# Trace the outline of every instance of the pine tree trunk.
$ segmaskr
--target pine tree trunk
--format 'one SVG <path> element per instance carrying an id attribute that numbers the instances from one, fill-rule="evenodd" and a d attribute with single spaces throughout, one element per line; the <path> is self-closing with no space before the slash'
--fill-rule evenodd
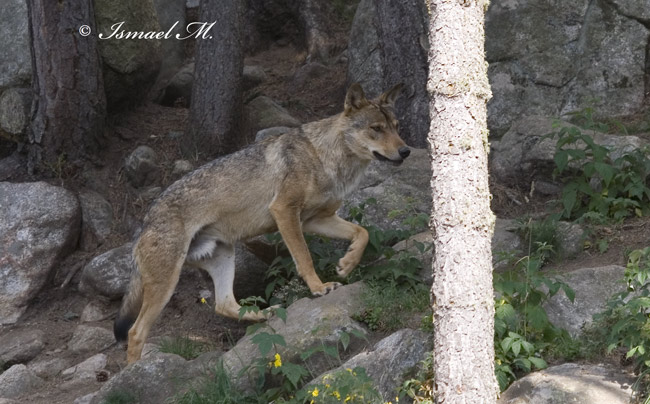
<path id="1" fill-rule="evenodd" d="M 201 0 L 199 22 L 215 23 L 206 37 L 197 39 L 197 50 L 188 129 L 189 140 L 184 146 L 184 153 L 192 155 L 202 154 L 212 157 L 235 151 L 245 143 L 245 137 L 241 130 L 242 104 L 242 84 L 243 54 L 241 32 L 241 24 L 243 16 L 243 2 L 239 0 L 223 2 Z"/>
<path id="2" fill-rule="evenodd" d="M 492 282 L 491 241 L 495 219 L 490 209 L 490 195 L 487 170 L 488 136 L 486 120 L 486 104 L 491 95 L 487 75 L 487 64 L 484 59 L 484 14 L 488 4 L 487 0 L 430 0 L 430 41 L 428 90 L 430 97 L 430 128 L 428 140 L 432 157 L 432 222 L 435 252 L 433 268 L 434 280 L 432 289 L 434 317 L 434 365 L 436 402 L 448 404 L 463 403 L 470 404 L 495 403 L 498 391 L 494 371 L 494 307 Z"/>
<path id="3" fill-rule="evenodd" d="M 106 114 L 106 104 L 92 1 L 70 1 L 28 0 L 29 27 L 31 36 L 33 73 L 32 86 L 34 97 L 32 102 L 31 123 L 28 133 L 30 173 L 39 167 L 46 168 L 64 161 L 78 166 L 93 153 L 97 151 L 101 142 Z M 81 25 L 88 25 L 93 33 L 84 37 L 78 32 Z"/>

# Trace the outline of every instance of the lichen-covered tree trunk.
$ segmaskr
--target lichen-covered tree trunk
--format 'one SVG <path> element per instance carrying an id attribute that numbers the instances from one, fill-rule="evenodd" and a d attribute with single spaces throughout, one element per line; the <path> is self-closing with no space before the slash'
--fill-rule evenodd
<path id="1" fill-rule="evenodd" d="M 496 402 L 498 390 L 494 372 L 493 322 L 494 310 L 492 279 L 491 248 L 494 220 L 490 207 L 487 165 L 488 143 L 486 119 L 486 103 L 491 94 L 487 77 L 487 65 L 484 59 L 484 15 L 488 0 L 429 0 L 430 22 L 429 80 L 427 86 L 430 97 L 430 130 L 428 139 L 432 158 L 432 222 L 435 252 L 433 268 L 434 353 L 435 393 L 437 403 L 453 404 L 457 403 L 476 404 Z"/>
<path id="2" fill-rule="evenodd" d="M 28 0 L 29 29 L 31 37 L 33 74 L 32 83 L 33 95 L 30 129 L 28 130 L 29 168 L 31 172 L 40 166 L 45 168 L 64 162 L 78 165 L 96 151 L 101 141 L 106 113 L 106 102 L 94 18 L 93 1 L 82 1 Z M 87 36 L 80 35 L 79 28 L 83 25 L 89 26 L 92 33 Z"/>
<path id="3" fill-rule="evenodd" d="M 199 22 L 216 23 L 205 36 L 197 39 L 197 49 L 188 128 L 189 142 L 184 145 L 184 153 L 189 154 L 200 154 L 212 157 L 235 151 L 245 143 L 245 137 L 241 130 L 242 106 L 242 85 L 243 53 L 241 33 L 241 26 L 243 15 L 243 1 L 219 1 L 201 0 Z"/>

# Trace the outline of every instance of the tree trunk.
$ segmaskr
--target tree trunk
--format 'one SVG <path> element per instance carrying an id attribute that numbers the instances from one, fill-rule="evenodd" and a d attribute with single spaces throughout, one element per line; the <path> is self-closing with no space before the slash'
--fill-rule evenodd
<path id="1" fill-rule="evenodd" d="M 243 14 L 243 4 L 241 0 L 220 2 L 201 0 L 199 22 L 216 23 L 204 38 L 198 38 L 188 131 L 190 139 L 184 147 L 184 153 L 191 155 L 205 154 L 211 157 L 235 151 L 245 143 L 245 137 L 241 130 L 242 104 L 242 84 L 243 54 L 240 31 Z"/>
<path id="2" fill-rule="evenodd" d="M 39 167 L 48 167 L 65 162 L 79 165 L 93 153 L 97 151 L 103 134 L 103 126 L 106 115 L 106 103 L 96 34 L 92 1 L 72 1 L 28 0 L 29 28 L 31 37 L 33 74 L 32 87 L 34 96 L 31 109 L 31 124 L 28 132 L 30 173 Z M 83 24 L 89 26 L 92 33 L 83 37 L 78 31 Z"/>
<path id="3" fill-rule="evenodd" d="M 488 4 L 487 0 L 430 0 L 430 41 L 428 90 L 430 97 L 430 128 L 428 140 L 432 157 L 432 222 L 435 252 L 433 268 L 434 353 L 435 395 L 437 403 L 495 403 L 498 391 L 494 370 L 494 310 L 491 255 L 491 237 L 493 233 L 494 217 L 491 211 L 487 169 L 488 135 L 486 120 L 486 104 L 491 95 L 487 75 L 487 64 L 484 59 L 484 14 Z"/>

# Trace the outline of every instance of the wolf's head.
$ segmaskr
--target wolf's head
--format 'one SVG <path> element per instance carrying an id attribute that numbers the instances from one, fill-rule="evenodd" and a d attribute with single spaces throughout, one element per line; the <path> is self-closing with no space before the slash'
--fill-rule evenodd
<path id="1" fill-rule="evenodd" d="M 348 125 L 353 129 L 345 132 L 345 140 L 348 147 L 359 157 L 365 160 L 375 159 L 399 165 L 409 156 L 410 150 L 398 134 L 398 122 L 394 113 L 394 103 L 400 94 L 403 84 L 398 84 L 375 99 L 371 100 L 367 99 L 360 84 L 354 83 L 349 88 L 346 96 L 343 116 L 348 119 Z"/>

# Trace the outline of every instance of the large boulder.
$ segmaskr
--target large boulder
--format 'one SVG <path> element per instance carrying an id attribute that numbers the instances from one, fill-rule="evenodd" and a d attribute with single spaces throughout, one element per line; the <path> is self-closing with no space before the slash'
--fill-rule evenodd
<path id="1" fill-rule="evenodd" d="M 563 292 L 559 292 L 543 305 L 550 321 L 555 325 L 568 331 L 572 336 L 577 337 L 582 331 L 583 326 L 591 324 L 593 315 L 605 310 L 607 302 L 614 294 L 625 290 L 625 285 L 622 281 L 625 268 L 617 265 L 611 265 L 602 267 L 578 269 L 558 276 L 558 279 L 568 284 L 575 292 L 574 302 L 570 301 Z"/>
<path id="2" fill-rule="evenodd" d="M 34 390 L 40 387 L 44 384 L 43 380 L 37 376 L 23 364 L 18 364 L 10 367 L 10 368 L 0 375 L 0 399 L 5 398 L 17 398 Z"/>
<path id="3" fill-rule="evenodd" d="M 557 121 L 553 119 L 540 116 L 528 116 L 517 120 L 500 140 L 493 143 L 490 161 L 490 172 L 499 183 L 516 186 L 526 189 L 531 186 L 531 181 L 548 182 L 553 176 L 553 171 L 555 167 L 554 158 L 558 137 L 552 137 L 546 136 L 560 130 L 555 125 Z M 595 143 L 611 148 L 613 158 L 619 157 L 623 154 L 642 147 L 648 143 L 636 136 L 625 136 L 583 131 L 594 139 Z M 570 128 L 576 126 L 563 122 L 559 122 L 560 126 Z"/>
<path id="4" fill-rule="evenodd" d="M 264 96 L 258 96 L 246 105 L 246 109 L 251 128 L 255 132 L 265 128 L 281 126 L 290 127 L 297 127 L 302 124 L 295 118 L 284 108 L 275 101 L 268 97 Z"/>
<path id="5" fill-rule="evenodd" d="M 99 47 L 104 66 L 103 71 L 108 110 L 119 110 L 145 99 L 148 94 L 158 75 L 162 59 L 161 41 L 157 40 L 115 38 L 121 31 L 130 32 L 161 32 L 153 0 L 134 1 L 126 0 L 94 0 L 95 17 L 99 34 Z M 116 28 L 118 32 L 114 36 L 110 37 Z M 125 23 L 120 27 L 116 26 L 121 22 Z"/>
<path id="6" fill-rule="evenodd" d="M 190 386 L 191 380 L 199 375 L 199 371 L 188 366 L 188 362 L 179 356 L 172 354 L 160 354 L 146 357 L 127 367 L 110 379 L 92 399 L 90 403 L 97 404 L 104 403 L 110 393 L 128 393 L 133 402 L 144 404 L 157 404 L 166 402 L 172 396 Z"/>
<path id="7" fill-rule="evenodd" d="M 37 356 L 43 349 L 45 345 L 45 336 L 43 331 L 36 329 L 25 328 L 27 329 L 21 329 L 13 330 L 6 334 L 0 337 L 0 364 L 9 365 L 28 362 Z"/>
<path id="8" fill-rule="evenodd" d="M 275 334 L 283 336 L 287 347 L 278 346 L 279 353 L 286 361 L 295 362 L 299 361 L 300 354 L 312 348 L 324 345 L 336 345 L 342 332 L 349 332 L 353 330 L 366 334 L 365 328 L 351 317 L 362 310 L 360 298 L 363 290 L 363 284 L 357 283 L 351 285 L 343 286 L 324 296 L 315 299 L 305 298 L 298 300 L 287 309 L 287 316 L 286 323 L 278 317 L 273 317 L 268 320 L 268 324 Z M 231 375 L 236 376 L 261 356 L 258 345 L 252 342 L 254 334 L 244 337 L 229 351 L 222 356 L 224 365 Z M 321 357 L 310 357 L 309 368 L 313 371 L 322 372 L 331 368 L 330 362 Z M 251 379 L 244 375 L 233 381 L 241 388 L 250 388 Z M 353 341 L 348 348 L 348 351 L 360 350 L 361 346 L 353 337 Z M 271 358 L 275 352 L 270 352 L 267 357 Z M 264 328 L 257 332 L 265 332 Z"/>
<path id="9" fill-rule="evenodd" d="M 645 97 L 643 84 L 648 76 L 646 55 L 650 31 L 644 20 L 648 14 L 647 8 L 640 2 L 625 0 L 610 2 L 596 2 L 588 0 L 561 2 L 555 0 L 523 1 L 497 0 L 491 2 L 486 17 L 486 51 L 493 97 L 488 105 L 488 126 L 493 134 L 500 135 L 506 132 L 515 121 L 525 115 L 538 115 L 559 116 L 593 105 L 601 115 L 615 116 L 633 113 L 642 106 Z"/>
<path id="10" fill-rule="evenodd" d="M 582 365 L 571 363 L 567 363 L 558 366 L 554 366 L 547 369 L 532 373 L 514 382 L 501 396 L 496 403 L 501 404 L 625 404 L 629 403 L 633 396 L 632 386 L 636 378 L 630 374 L 596 365 Z"/>
<path id="11" fill-rule="evenodd" d="M 377 161 L 372 161 L 369 166 L 367 172 L 358 189 L 346 199 L 344 207 L 340 213 L 342 217 L 346 217 L 350 207 L 355 207 L 371 198 L 376 200 L 377 204 L 370 204 L 365 207 L 364 214 L 369 223 L 374 224 L 384 230 L 401 228 L 409 229 L 409 225 L 402 224 L 404 217 L 423 213 L 428 215 L 431 208 L 431 196 L 430 192 L 431 168 L 429 155 L 427 149 L 412 149 L 409 157 L 399 166 Z"/>
<path id="12" fill-rule="evenodd" d="M 81 213 L 78 200 L 70 191 L 42 182 L 34 183 L 0 183 L 0 324 L 8 324 L 15 323 L 33 297 L 37 294 L 47 281 L 51 271 L 56 263 L 76 246 L 80 231 Z"/>
<path id="13" fill-rule="evenodd" d="M 391 402 L 398 395 L 397 390 L 407 378 L 416 374 L 419 364 L 427 358 L 433 348 L 431 334 L 409 329 L 404 329 L 396 332 L 376 343 L 373 348 L 355 355 L 338 368 L 316 378 L 310 383 L 321 383 L 327 380 L 327 375 L 333 373 L 361 367 L 365 369 L 367 374 L 373 381 L 375 387 L 385 402 Z"/>
<path id="14" fill-rule="evenodd" d="M 396 103 L 396 112 L 400 120 L 400 134 L 407 144 L 416 147 L 426 147 L 426 140 L 429 129 L 429 102 L 426 86 L 428 71 L 428 39 L 427 14 L 424 3 L 413 0 L 404 1 L 374 0 L 362 0 L 359 4 L 352 25 L 348 50 L 349 58 L 347 83 L 360 82 L 368 95 L 374 97 L 396 84 L 402 82 L 406 84 L 403 95 Z"/>
<path id="15" fill-rule="evenodd" d="M 8 88 L 0 96 L 0 129 L 11 135 L 17 140 L 22 140 L 26 131 L 30 120 L 32 95 L 32 90 L 28 88 Z"/>
<path id="16" fill-rule="evenodd" d="M 28 25 L 27 0 L 5 0 L 0 8 L 0 36 L 3 40 L 2 50 L 0 58 L 0 92 L 5 88 L 13 86 L 20 86 L 29 85 L 31 81 L 31 64 L 30 39 Z"/>
<path id="17" fill-rule="evenodd" d="M 82 212 L 82 231 L 80 243 L 80 247 L 86 251 L 90 251 L 105 242 L 111 232 L 113 221 L 113 213 L 111 204 L 98 193 L 90 190 L 82 190 L 79 194 Z"/>
<path id="18" fill-rule="evenodd" d="M 119 299 L 124 295 L 127 290 L 133 267 L 132 251 L 133 247 L 133 243 L 128 243 L 106 252 L 94 258 L 83 268 L 79 285 L 79 289 L 84 293 L 92 296 L 98 294 L 113 299 Z"/>

